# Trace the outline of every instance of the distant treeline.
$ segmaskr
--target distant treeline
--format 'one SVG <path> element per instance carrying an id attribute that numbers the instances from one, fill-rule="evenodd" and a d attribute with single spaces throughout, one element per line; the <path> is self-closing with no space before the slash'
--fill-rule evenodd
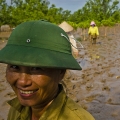
<path id="1" fill-rule="evenodd" d="M 104 25 L 105 26 L 111 26 L 115 24 L 120 22 L 120 10 L 118 6 L 119 2 L 119 0 L 88 0 L 84 6 L 83 8 L 79 9 L 73 13 L 70 12 L 72 11 L 67 10 L 63 10 L 63 8 L 57 8 L 53 3 L 50 7 L 50 2 L 47 0 L 11 0 L 11 4 L 9 6 L 6 2 L 6 0 L 0 0 L 0 26 L 3 25 L 7 24 L 11 26 L 12 27 L 14 27 L 19 24 L 26 21 L 31 20 L 37 20 L 44 19 L 49 21 L 57 25 L 64 21 L 66 21 L 70 24 L 75 28 L 81 27 L 82 28 L 87 28 L 92 20 L 94 20 L 98 26 Z"/>

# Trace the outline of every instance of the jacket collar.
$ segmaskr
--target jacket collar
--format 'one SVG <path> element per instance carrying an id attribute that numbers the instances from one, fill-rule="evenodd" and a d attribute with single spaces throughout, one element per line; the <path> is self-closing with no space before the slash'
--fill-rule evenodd
<path id="1" fill-rule="evenodd" d="M 62 85 L 59 85 L 59 86 L 61 90 L 61 91 L 58 95 L 53 101 L 52 103 L 43 114 L 40 118 L 40 120 L 45 120 L 47 119 L 54 120 L 52 119 L 57 120 L 58 117 L 61 112 L 63 106 L 64 106 L 66 99 L 66 95 L 63 89 Z M 29 114 L 30 116 L 29 112 L 30 114 L 30 107 L 26 107 L 20 104 L 19 100 L 17 99 L 19 98 L 15 98 L 13 99 L 9 101 L 8 100 L 8 104 L 14 108 L 15 110 L 19 112 L 19 114 L 23 119 L 24 117 L 24 120 L 30 117 Z"/>

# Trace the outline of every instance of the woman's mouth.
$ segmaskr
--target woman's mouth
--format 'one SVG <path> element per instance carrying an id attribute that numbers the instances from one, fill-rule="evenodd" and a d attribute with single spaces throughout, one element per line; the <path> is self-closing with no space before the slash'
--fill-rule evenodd
<path id="1" fill-rule="evenodd" d="M 27 90 L 29 91 L 25 90 L 19 90 L 21 97 L 29 98 L 30 97 L 34 96 L 37 90 Z"/>
<path id="2" fill-rule="evenodd" d="M 36 91 L 26 91 L 20 90 L 20 93 L 23 94 L 31 94 L 35 92 Z"/>

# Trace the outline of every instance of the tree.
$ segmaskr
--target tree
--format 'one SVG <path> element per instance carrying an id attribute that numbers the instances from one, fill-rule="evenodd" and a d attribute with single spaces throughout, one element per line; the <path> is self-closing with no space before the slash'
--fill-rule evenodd
<path id="1" fill-rule="evenodd" d="M 6 1 L 7 0 L 0 0 L 0 25 L 5 24 L 9 23 L 8 22 L 9 17 L 8 12 L 8 7 Z"/>
<path id="2" fill-rule="evenodd" d="M 11 10 L 10 16 L 11 14 L 12 21 L 11 19 L 12 23 L 10 23 L 15 25 L 15 26 L 21 23 L 22 22 L 24 22 L 30 20 L 36 20 L 45 18 L 46 15 L 48 11 L 48 6 L 49 2 L 42 0 L 44 1 L 38 0 L 24 0 L 24 3 L 23 0 L 12 0 L 11 6 L 9 7 L 13 8 Z"/>
<path id="3" fill-rule="evenodd" d="M 89 28 L 90 24 L 90 22 L 88 21 L 84 21 L 86 22 L 80 22 L 78 25 L 82 30 L 81 36 L 83 36 L 83 40 L 86 40 L 86 29 Z"/>
<path id="4" fill-rule="evenodd" d="M 113 0 L 115 1 L 111 0 L 88 0 L 88 1 L 82 9 L 84 13 L 84 15 L 88 16 L 92 19 L 96 19 L 100 21 L 104 19 L 106 19 L 110 17 L 114 12 L 118 10 L 118 6 L 117 5 L 119 4 L 119 0 Z"/>
<path id="5" fill-rule="evenodd" d="M 103 23 L 104 20 L 108 20 L 109 19 L 113 22 L 120 22 L 120 9 L 118 9 L 118 6 L 119 0 L 88 0 L 83 8 L 79 9 L 72 14 L 71 15 L 71 11 L 67 10 L 63 10 L 63 8 L 57 8 L 53 3 L 49 8 L 50 2 L 47 0 L 11 0 L 11 5 L 8 6 L 5 1 L 7 0 L 0 0 L 0 25 L 4 24 L 8 24 L 12 26 L 15 26 L 23 22 L 30 20 L 36 20 L 45 19 L 53 23 L 58 24 L 59 24 L 64 21 L 70 22 L 71 25 L 76 29 L 77 29 L 79 25 L 81 25 L 80 26 L 84 24 L 85 25 L 81 27 L 87 28 L 86 27 L 88 21 L 90 24 L 90 21 L 94 20 L 98 22 L 97 25 L 101 22 Z"/>

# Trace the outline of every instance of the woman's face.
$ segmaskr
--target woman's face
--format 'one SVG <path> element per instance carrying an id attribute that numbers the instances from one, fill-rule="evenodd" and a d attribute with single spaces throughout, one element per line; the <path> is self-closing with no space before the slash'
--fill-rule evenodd
<path id="1" fill-rule="evenodd" d="M 95 25 L 93 24 L 90 26 L 95 27 Z"/>
<path id="2" fill-rule="evenodd" d="M 58 84 L 64 76 L 65 70 L 56 69 L 50 68 L 30 67 L 21 66 L 15 65 L 8 65 L 6 71 L 6 78 L 9 83 L 15 92 L 21 104 L 25 106 L 39 106 L 44 105 L 51 101 L 54 98 L 58 91 Z"/>

